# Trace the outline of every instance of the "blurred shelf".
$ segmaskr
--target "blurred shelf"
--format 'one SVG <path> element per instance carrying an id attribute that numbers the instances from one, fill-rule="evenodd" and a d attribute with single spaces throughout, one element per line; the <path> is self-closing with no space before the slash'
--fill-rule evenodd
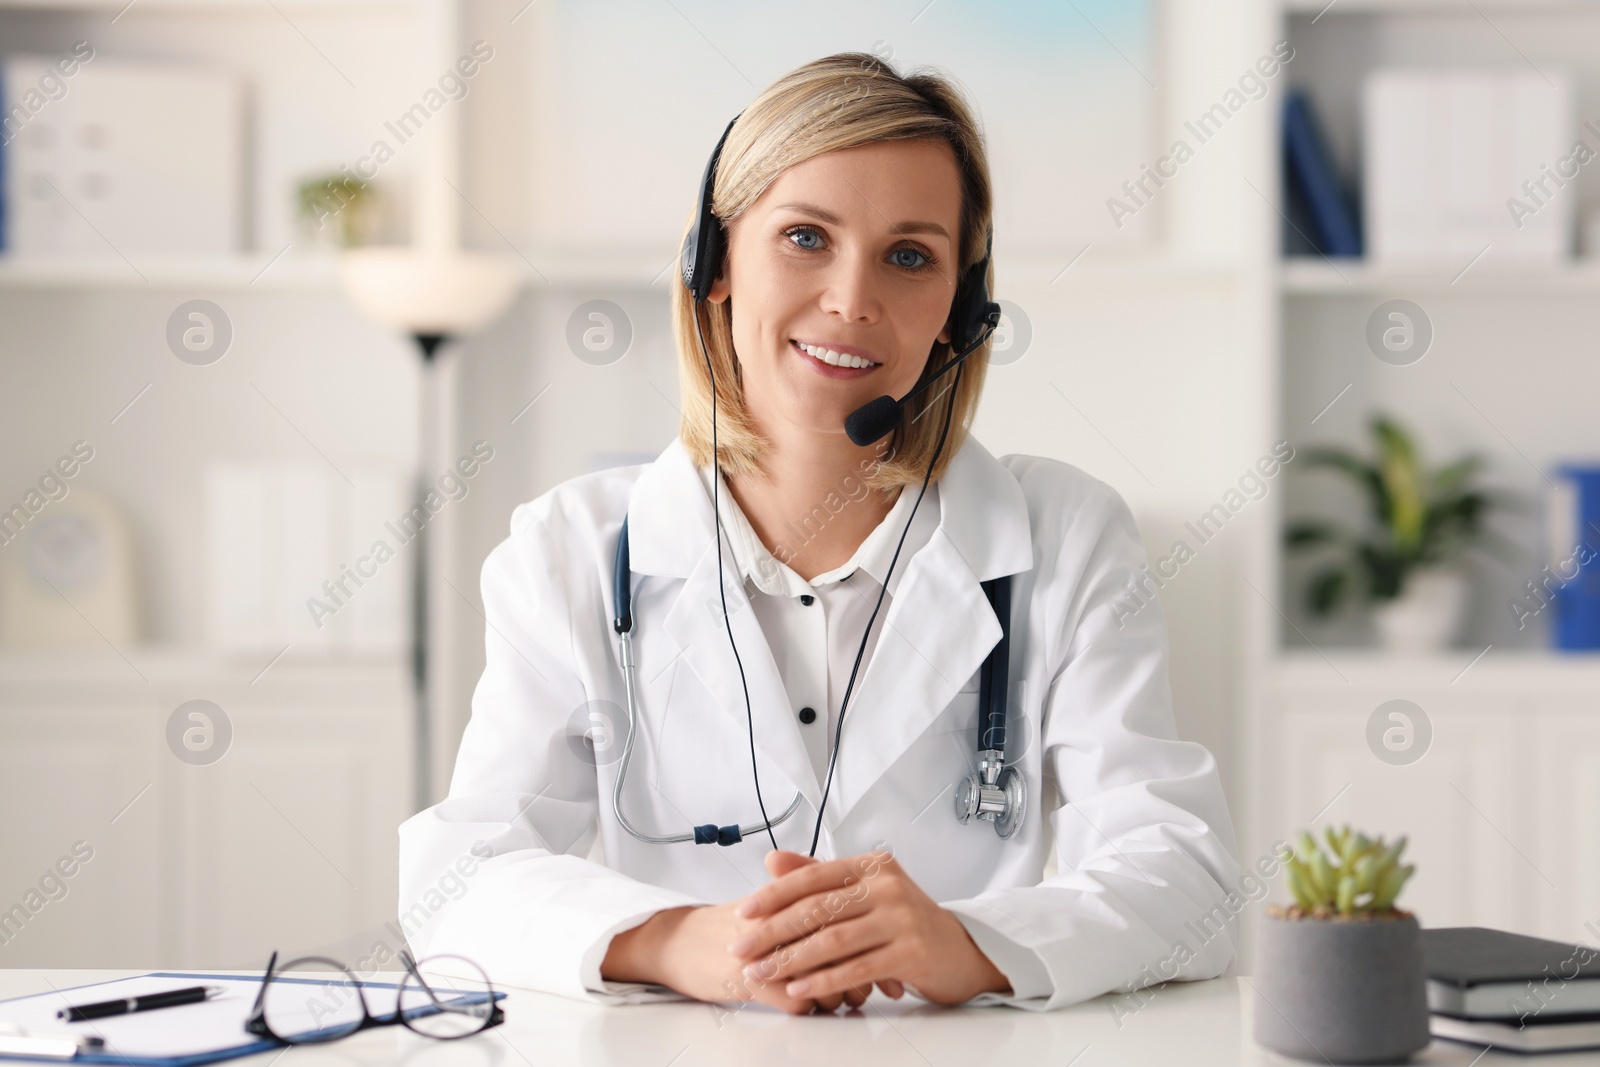
<path id="1" fill-rule="evenodd" d="M 135 7 L 140 11 L 181 11 L 187 13 L 239 14 L 243 13 L 277 15 L 276 7 L 311 13 L 337 13 L 392 10 L 402 11 L 419 7 L 417 0 L 0 0 L 0 11 L 13 10 L 72 14 L 85 11 L 120 11 Z"/>
<path id="2" fill-rule="evenodd" d="M 677 280 L 678 254 L 666 249 L 610 249 L 549 247 L 510 251 L 502 246 L 484 250 L 506 256 L 522 269 L 528 287 L 536 292 L 542 289 L 601 288 L 621 289 L 657 287 L 666 293 L 668 283 Z"/>
<path id="3" fill-rule="evenodd" d="M 1583 692 L 1593 694 L 1596 714 L 1600 714 L 1600 653 L 1569 653 L 1540 649 L 1501 649 L 1492 647 L 1484 654 L 1482 649 L 1456 649 L 1434 655 L 1393 655 L 1376 650 L 1330 649 L 1299 649 L 1283 651 L 1267 662 L 1263 680 L 1286 690 L 1321 692 L 1373 688 L 1393 689 L 1395 695 L 1426 689 L 1505 690 L 1530 693 Z"/>
<path id="4" fill-rule="evenodd" d="M 1350 296 L 1354 295 L 1429 296 L 1500 295 L 1508 297 L 1600 295 L 1600 260 L 1574 260 L 1565 265 L 1514 270 L 1476 266 L 1468 270 L 1377 266 L 1354 260 L 1328 260 L 1299 256 L 1282 262 L 1280 276 L 1283 293 L 1299 296 Z"/>
<path id="5" fill-rule="evenodd" d="M 285 255 L 274 260 L 271 255 L 254 253 L 213 257 L 136 256 L 30 257 L 0 256 L 0 290 L 17 289 L 145 290 L 178 289 L 186 291 L 338 292 L 337 262 L 334 257 L 300 257 Z"/>
<path id="6" fill-rule="evenodd" d="M 118 650 L 107 647 L 0 647 L 0 689 L 33 685 L 56 687 L 73 683 L 118 686 L 231 686 L 248 688 L 325 687 L 362 692 L 375 697 L 393 692 L 397 684 L 408 691 L 411 685 L 411 660 L 405 652 L 338 655 L 295 651 L 293 646 L 276 661 L 277 649 L 256 654 L 218 652 L 208 648 L 177 644 L 127 645 Z"/>
<path id="7" fill-rule="evenodd" d="M 1461 14 L 1477 18 L 1487 14 L 1600 14 L 1600 6 L 1590 0 L 1332 0 L 1282 0 L 1284 11 L 1299 15 L 1325 16 L 1369 14 Z"/>
<path id="8" fill-rule="evenodd" d="M 0 257 L 0 289 L 47 289 L 97 291 L 180 289 L 187 291 L 279 292 L 340 293 L 337 255 L 243 253 L 232 256 L 131 256 L 125 259 L 116 255 Z M 529 255 L 505 252 L 503 248 L 485 250 L 505 256 L 521 270 L 526 284 L 532 288 L 647 287 L 675 277 L 676 259 L 627 253 L 568 253 L 548 251 Z"/>
<path id="9" fill-rule="evenodd" d="M 1240 268 L 1231 262 L 1195 259 L 1159 254 L 1107 257 L 1097 257 L 1091 248 L 1085 252 L 1065 253 L 1055 256 L 1038 253 L 1003 255 L 997 250 L 995 263 L 997 287 L 1009 282 L 1048 285 L 1064 293 L 1078 287 L 1105 285 L 1157 285 L 1232 284 L 1240 278 Z"/>

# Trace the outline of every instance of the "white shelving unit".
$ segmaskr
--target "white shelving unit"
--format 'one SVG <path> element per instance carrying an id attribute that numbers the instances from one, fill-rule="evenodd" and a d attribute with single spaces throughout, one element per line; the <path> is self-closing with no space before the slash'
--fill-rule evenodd
<path id="1" fill-rule="evenodd" d="M 395 825 L 407 815 L 411 684 L 402 664 L 385 659 L 321 664 L 288 656 L 269 669 L 180 647 L 140 646 L 121 649 L 9 651 L 0 656 L 0 808 L 11 814 L 3 860 L 12 892 L 20 894 L 79 840 L 94 854 L 66 884 L 67 892 L 19 922 L 12 913 L 0 951 L 8 967 L 261 966 L 271 948 L 370 949 L 351 933 L 375 929 L 394 913 Z M 208 700 L 222 709 L 232 736 L 220 760 L 204 765 L 184 763 L 169 748 L 169 721 L 181 704 Z"/>
<path id="2" fill-rule="evenodd" d="M 0 649 L 0 807 L 11 816 L 0 855 L 1 908 L 8 909 L 78 839 L 95 849 L 62 897 L 0 932 L 0 966 L 261 967 L 272 948 L 360 955 L 395 914 L 395 828 L 412 810 L 414 687 L 408 654 L 335 659 L 267 648 L 259 657 L 223 656 L 208 649 L 203 631 L 201 471 L 208 458 L 415 465 L 416 359 L 407 342 L 366 323 L 340 296 L 333 256 L 297 247 L 288 179 L 360 155 L 380 102 L 433 81 L 440 2 L 375 0 L 0 0 L 3 51 L 55 54 L 86 38 L 100 56 L 163 58 L 227 68 L 249 85 L 245 247 L 224 257 L 101 254 L 83 258 L 0 258 L 0 359 L 7 380 L 7 439 L 0 467 L 12 486 L 35 481 L 61 447 L 83 437 L 97 453 L 72 483 L 108 494 L 134 530 L 143 602 L 141 642 L 117 648 Z M 234 345 L 214 366 L 190 367 L 167 351 L 163 329 L 173 307 L 197 296 L 217 301 L 234 322 Z M 168 717 L 194 698 L 216 702 L 232 723 L 231 747 L 214 764 L 184 762 L 168 742 Z M 382 174 L 404 185 L 430 162 L 420 142 Z M 353 93 L 340 69 L 355 72 L 361 88 Z"/>
<path id="3" fill-rule="evenodd" d="M 0 290 L 53 290 L 74 295 L 111 291 L 205 290 L 214 293 L 243 293 L 250 292 L 339 294 L 336 261 L 332 258 L 278 258 L 242 254 L 230 257 L 141 259 L 136 268 L 116 257 L 37 259 L 0 258 Z"/>
<path id="4" fill-rule="evenodd" d="M 417 10 L 421 5 L 419 0 L 143 0 L 137 0 L 138 8 L 148 11 L 225 14 L 270 14 L 276 9 L 294 12 L 404 12 Z M 83 12 L 121 12 L 134 6 L 126 0 L 0 0 L 0 8 L 58 14 L 75 14 Z"/>
<path id="5" fill-rule="evenodd" d="M 1600 296 L 1600 263 L 1577 262 L 1561 267 L 1515 271 L 1471 270 L 1466 271 L 1398 269 L 1299 258 L 1283 265 L 1280 284 L 1283 295 L 1301 297 L 1354 296 L 1405 294 L 1415 297 L 1457 297 L 1523 299 L 1532 296 L 1557 295 L 1580 297 Z"/>
<path id="6" fill-rule="evenodd" d="M 1508 625 L 1504 597 L 1539 569 L 1536 561 L 1500 573 L 1487 567 L 1461 647 L 1438 656 L 1398 657 L 1352 645 L 1358 630 L 1314 627 L 1298 604 L 1300 585 L 1277 540 L 1286 518 L 1337 501 L 1357 523 L 1357 497 L 1319 498 L 1308 478 L 1266 502 L 1258 550 L 1248 562 L 1245 746 L 1254 775 L 1243 836 L 1259 853 L 1300 828 L 1348 822 L 1368 831 L 1409 834 L 1419 871 L 1404 900 L 1427 925 L 1488 925 L 1581 941 L 1600 895 L 1600 792 L 1600 656 L 1560 653 Z M 1435 463 L 1468 449 L 1489 455 L 1491 482 L 1525 492 L 1535 506 L 1514 526 L 1531 552 L 1543 544 L 1533 523 L 1544 465 L 1600 451 L 1588 400 L 1600 382 L 1592 357 L 1592 336 L 1600 327 L 1600 261 L 1575 260 L 1557 267 L 1511 273 L 1467 265 L 1401 270 L 1358 261 L 1306 258 L 1279 260 L 1264 280 L 1276 332 L 1272 413 L 1277 435 L 1296 443 L 1367 448 L 1364 421 L 1373 410 L 1386 409 L 1417 429 L 1424 452 Z M 1580 116 L 1594 113 L 1600 53 L 1584 54 L 1585 41 L 1600 40 L 1600 5 L 1554 0 L 1285 0 L 1277 6 L 1278 34 L 1297 49 L 1290 80 L 1309 89 L 1347 179 L 1357 171 L 1359 84 L 1366 71 L 1380 65 L 1563 63 L 1578 74 Z M 1383 365 L 1365 348 L 1364 325 L 1374 307 L 1399 297 L 1423 306 L 1436 328 L 1433 349 L 1411 368 Z M 1420 707 L 1432 734 L 1421 757 L 1410 763 L 1385 762 L 1367 738 L 1378 707 L 1395 699 Z M 1275 157 L 1256 178 L 1277 204 L 1283 196 Z"/>
<path id="7" fill-rule="evenodd" d="M 1269 679 L 1285 691 L 1304 692 L 1337 691 L 1339 686 L 1372 688 L 1390 685 L 1402 690 L 1449 689 L 1464 693 L 1498 692 L 1513 693 L 1562 692 L 1577 696 L 1600 694 L 1600 657 L 1536 650 L 1497 651 L 1491 648 L 1487 652 L 1462 649 L 1435 656 L 1399 656 L 1372 650 L 1355 651 L 1298 649 L 1281 652 L 1275 659 Z"/>

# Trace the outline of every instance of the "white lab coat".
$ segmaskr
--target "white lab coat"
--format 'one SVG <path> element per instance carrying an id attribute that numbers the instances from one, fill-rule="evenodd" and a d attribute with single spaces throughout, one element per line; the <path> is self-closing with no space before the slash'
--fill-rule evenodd
<path id="1" fill-rule="evenodd" d="M 1031 949 L 1008 997 L 986 992 L 968 1003 L 1049 1009 L 1152 978 L 1207 978 L 1223 973 L 1235 954 L 1233 925 L 1205 940 L 1239 876 L 1235 840 L 1213 756 L 1201 745 L 1175 739 L 1165 625 L 1158 602 L 1131 615 L 1111 607 L 1147 560 L 1129 509 L 1112 488 L 1067 463 L 1025 455 L 996 458 L 970 435 L 940 479 L 941 521 L 924 549 L 905 559 L 873 658 L 863 666 L 849 704 L 816 856 L 827 860 L 887 845 L 918 886 L 956 915 L 993 959 Z M 610 800 L 627 715 L 611 596 L 615 544 L 625 510 L 629 517 L 635 651 L 641 718 L 622 802 L 630 823 L 648 834 L 684 832 L 697 823 L 758 822 L 744 697 L 720 613 L 710 494 L 677 439 L 652 463 L 576 477 L 513 511 L 510 536 L 489 554 L 482 571 L 487 654 L 447 798 L 401 826 L 400 921 L 418 955 L 459 952 L 505 983 L 611 1004 L 682 998 L 664 986 L 603 982 L 598 970 L 612 936 L 671 906 L 726 902 L 767 883 L 764 831 L 733 846 L 641 843 L 617 825 Z M 764 807 L 774 819 L 800 790 L 802 807 L 774 830 L 780 847 L 807 853 L 822 792 L 776 666 L 724 544 L 726 599 L 748 686 Z M 988 821 L 957 822 L 951 790 L 975 762 L 979 667 L 1002 630 L 978 583 L 1008 573 L 1014 576 L 1008 762 L 1022 767 L 1030 791 L 1024 825 L 1003 841 Z M 581 734 L 598 721 L 616 729 L 587 761 Z M 1053 841 L 1060 873 L 1042 878 Z M 586 860 L 598 832 L 605 862 Z"/>

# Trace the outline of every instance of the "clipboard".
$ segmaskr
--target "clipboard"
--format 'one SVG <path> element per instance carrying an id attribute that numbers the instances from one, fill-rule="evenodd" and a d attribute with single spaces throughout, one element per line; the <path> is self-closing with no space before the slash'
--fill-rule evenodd
<path id="1" fill-rule="evenodd" d="M 0 1001 L 0 1024 L 18 1024 L 29 1036 L 97 1035 L 106 1041 L 103 1049 L 66 1056 L 42 1056 L 0 1053 L 0 1060 L 52 1063 L 116 1064 L 125 1067 L 193 1067 L 287 1046 L 250 1033 L 244 1029 L 264 976 L 184 972 L 153 972 L 145 975 L 74 987 Z M 143 995 L 195 983 L 223 986 L 221 995 L 193 1004 L 72 1023 L 57 1020 L 55 1012 L 71 1003 Z M 395 1016 L 398 1006 L 398 983 L 359 981 L 372 1016 L 381 1021 Z M 293 981 L 332 986 L 336 983 L 298 978 Z M 496 991 L 496 1001 L 507 994 Z"/>

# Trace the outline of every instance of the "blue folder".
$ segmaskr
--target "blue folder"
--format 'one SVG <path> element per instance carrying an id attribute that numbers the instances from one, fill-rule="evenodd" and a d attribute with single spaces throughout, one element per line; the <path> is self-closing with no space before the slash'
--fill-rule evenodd
<path id="1" fill-rule="evenodd" d="M 1288 176 L 1292 189 L 1309 214 L 1313 225 L 1313 238 L 1319 252 L 1327 256 L 1356 257 L 1362 254 L 1361 233 L 1353 211 L 1344 194 L 1333 158 L 1314 115 L 1309 97 L 1302 89 L 1289 91 L 1284 104 L 1283 131 Z"/>

